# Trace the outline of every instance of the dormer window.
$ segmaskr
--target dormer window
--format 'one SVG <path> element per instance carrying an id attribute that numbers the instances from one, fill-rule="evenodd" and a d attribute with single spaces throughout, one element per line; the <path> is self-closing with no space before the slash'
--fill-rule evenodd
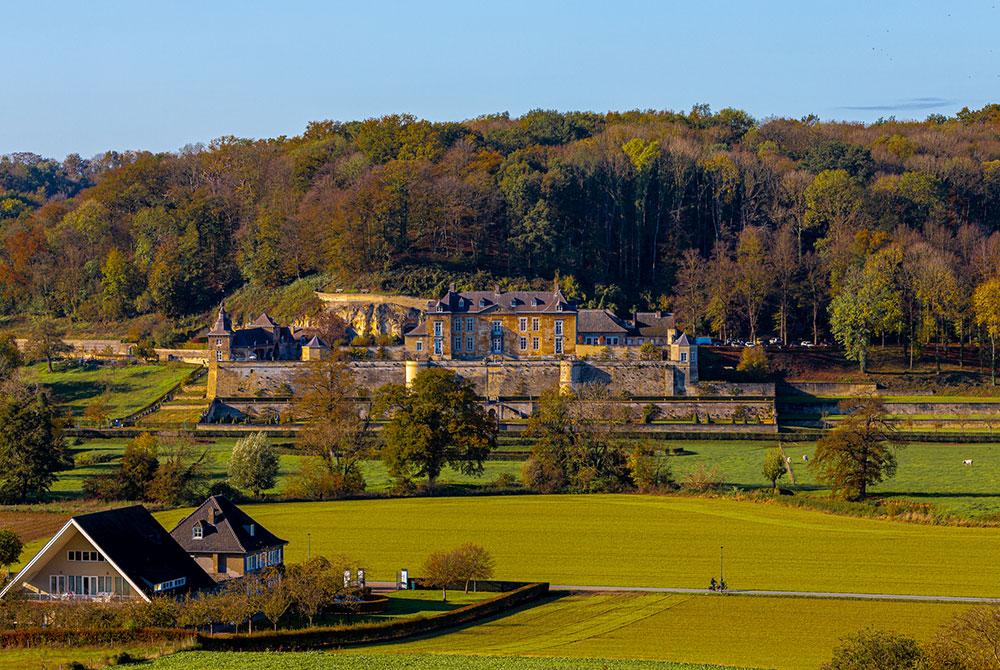
<path id="1" fill-rule="evenodd" d="M 255 524 L 250 524 L 246 526 L 245 527 L 245 528 L 248 534 L 252 537 L 255 535 Z"/>
<path id="2" fill-rule="evenodd" d="M 437 306 L 437 312 L 444 312 L 444 305 L 440 303 Z"/>
<path id="3" fill-rule="evenodd" d="M 203 527 L 199 524 L 192 527 L 192 540 L 199 540 L 203 539 Z"/>
<path id="4" fill-rule="evenodd" d="M 484 297 L 479 300 L 479 307 L 482 308 L 486 306 L 487 302 Z"/>
<path id="5" fill-rule="evenodd" d="M 563 305 L 561 302 L 557 302 L 556 305 L 556 311 L 560 311 L 559 312 L 563 311 Z"/>
<path id="6" fill-rule="evenodd" d="M 533 297 L 532 300 L 532 305 L 536 307 L 540 306 L 541 302 L 538 297 Z"/>

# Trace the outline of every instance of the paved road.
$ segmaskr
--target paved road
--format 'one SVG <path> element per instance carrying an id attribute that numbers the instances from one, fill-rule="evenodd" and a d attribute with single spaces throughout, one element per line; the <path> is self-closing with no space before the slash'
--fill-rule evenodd
<path id="1" fill-rule="evenodd" d="M 743 590 L 732 590 L 725 591 L 725 595 L 798 597 L 806 598 L 848 599 L 959 603 L 976 604 L 1000 604 L 1000 598 L 980 597 L 867 593 L 833 592 L 760 590 L 751 589 Z M 549 591 L 559 592 L 621 593 L 625 592 L 646 593 L 669 593 L 699 595 L 708 595 L 713 593 L 706 589 L 667 587 L 635 587 L 615 586 L 561 585 L 552 584 Z M 376 591 L 392 591 L 398 587 L 394 582 L 367 582 Z"/>
<path id="2" fill-rule="evenodd" d="M 795 597 L 810 598 L 851 599 L 908 601 L 1000 604 L 1000 598 L 956 596 L 948 596 L 868 593 L 796 591 L 758 590 L 731 590 L 725 591 L 726 595 Z M 631 587 L 568 585 L 550 585 L 550 591 L 579 592 L 599 592 L 614 593 L 629 592 L 652 593 L 704 594 L 713 593 L 705 589 L 664 587 Z"/>

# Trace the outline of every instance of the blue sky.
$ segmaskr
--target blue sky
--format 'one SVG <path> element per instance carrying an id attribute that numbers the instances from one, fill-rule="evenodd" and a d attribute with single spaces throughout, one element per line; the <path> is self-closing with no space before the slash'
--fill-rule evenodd
<path id="1" fill-rule="evenodd" d="M 969 0 L 959 3 L 885 0 L 828 2 L 616 1 L 389 2 L 223 2 L 13 2 L 5 3 L 2 23 L 3 83 L 0 89 L 0 152 L 32 151 L 59 158 L 72 151 L 88 156 L 107 149 L 171 150 L 226 134 L 261 137 L 300 133 L 308 121 L 328 118 L 348 120 L 401 111 L 436 120 L 458 120 L 501 110 L 516 115 L 533 108 L 600 111 L 645 108 L 686 110 L 696 103 L 744 108 L 756 117 L 817 115 L 825 119 L 919 118 L 1000 101 L 1000 0 Z"/>

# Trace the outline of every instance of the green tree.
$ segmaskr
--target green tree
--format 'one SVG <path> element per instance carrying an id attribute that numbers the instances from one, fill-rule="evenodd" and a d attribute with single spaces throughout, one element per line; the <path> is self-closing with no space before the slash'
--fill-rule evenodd
<path id="1" fill-rule="evenodd" d="M 134 301 L 141 291 L 140 276 L 135 267 L 122 252 L 113 247 L 108 253 L 101 267 L 102 303 L 104 314 L 110 318 L 117 319 L 132 315 L 134 311 Z"/>
<path id="2" fill-rule="evenodd" d="M 432 489 L 444 466 L 448 465 L 467 475 L 480 475 L 483 470 L 483 463 L 495 446 L 498 428 L 482 407 L 471 383 L 449 371 L 438 368 L 428 368 L 419 372 L 410 386 L 387 385 L 378 390 L 374 412 L 389 419 L 381 432 L 384 444 L 382 456 L 391 474 L 398 479 L 426 476 L 428 488 Z"/>
<path id="3" fill-rule="evenodd" d="M 830 325 L 834 336 L 842 347 L 847 358 L 858 363 L 861 371 L 866 372 L 868 355 L 873 336 L 892 330 L 899 330 L 902 311 L 901 303 L 902 297 L 890 271 L 891 265 L 883 262 L 883 257 L 873 256 L 865 265 L 863 269 L 853 268 L 845 275 L 843 285 L 830 304 Z"/>
<path id="4" fill-rule="evenodd" d="M 810 465 L 816 473 L 819 480 L 829 486 L 835 494 L 851 500 L 860 500 L 866 498 L 869 487 L 895 475 L 897 464 L 895 453 L 901 447 L 894 425 L 886 416 L 884 405 L 879 398 L 864 398 L 842 402 L 842 410 L 849 413 L 828 433 L 818 441 L 815 453 Z"/>
<path id="5" fill-rule="evenodd" d="M 863 195 L 863 187 L 843 168 L 819 172 L 805 191 L 806 208 L 803 223 L 804 229 L 817 229 L 821 231 L 847 228 L 854 224 L 861 212 Z"/>
<path id="6" fill-rule="evenodd" d="M 1000 337 L 1000 279 L 994 278 L 980 284 L 975 290 L 973 297 L 973 306 L 976 322 L 989 338 L 991 346 L 991 380 L 993 385 L 997 385 L 997 341 Z"/>
<path id="7" fill-rule="evenodd" d="M 0 529 L 0 565 L 4 570 L 5 577 L 9 577 L 9 566 L 18 562 L 23 550 L 23 543 L 20 537 L 13 530 L 7 529 Z"/>
<path id="8" fill-rule="evenodd" d="M 335 601 L 346 589 L 343 578 L 344 570 L 347 566 L 347 561 L 339 558 L 336 565 L 326 557 L 320 556 L 299 563 L 286 566 L 285 584 L 296 611 L 307 618 L 311 628 L 316 616 Z"/>
<path id="9" fill-rule="evenodd" d="M 925 655 L 916 640 L 896 633 L 873 629 L 867 629 L 842 638 L 840 645 L 834 650 L 832 660 L 822 666 L 822 670 L 910 670 L 922 670 L 926 667 L 924 663 Z"/>
<path id="10" fill-rule="evenodd" d="M 279 464 L 277 455 L 274 451 L 265 433 L 258 432 L 237 440 L 230 457 L 228 472 L 231 484 L 235 487 L 251 491 L 254 498 L 260 498 L 263 490 L 273 488 L 276 484 Z"/>
<path id="11" fill-rule="evenodd" d="M 44 395 L 31 387 L 8 381 L 0 391 L 0 452 L 0 502 L 9 504 L 33 501 L 44 497 L 56 479 L 56 472 L 68 466 L 61 424 L 54 409 L 47 401 Z"/>
<path id="12" fill-rule="evenodd" d="M 786 462 L 781 450 L 777 448 L 766 450 L 762 470 L 764 476 L 771 484 L 772 489 L 777 490 L 777 481 L 786 475 Z"/>
<path id="13" fill-rule="evenodd" d="M 763 381 L 770 375 L 770 366 L 766 351 L 763 346 L 748 347 L 743 348 L 735 370 L 747 381 Z"/>

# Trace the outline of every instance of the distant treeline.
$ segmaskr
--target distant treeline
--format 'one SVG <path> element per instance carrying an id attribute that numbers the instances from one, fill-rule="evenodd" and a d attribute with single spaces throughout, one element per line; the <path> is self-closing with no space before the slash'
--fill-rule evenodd
<path id="1" fill-rule="evenodd" d="M 354 122 L 312 122 L 301 136 L 259 140 L 226 137 L 174 153 L 114 152 L 88 160 L 72 155 L 61 163 L 27 153 L 0 157 L 0 313 L 64 316 L 83 321 L 116 320 L 156 311 L 173 319 L 203 311 L 243 284 L 272 288 L 318 273 L 347 286 L 433 295 L 453 280 L 466 287 L 491 283 L 548 286 L 557 274 L 567 292 L 586 304 L 619 308 L 671 307 L 689 330 L 731 336 L 758 335 L 771 329 L 788 339 L 829 333 L 830 303 L 847 286 L 854 292 L 875 273 L 887 277 L 891 315 L 870 328 L 872 335 L 915 339 L 918 333 L 969 335 L 974 331 L 972 291 L 1000 269 L 1000 104 L 918 122 L 830 123 L 813 118 L 756 120 L 740 110 L 696 106 L 688 113 L 645 111 L 599 114 L 534 111 L 515 119 L 503 113 L 461 122 L 435 123 L 400 114 Z"/>

